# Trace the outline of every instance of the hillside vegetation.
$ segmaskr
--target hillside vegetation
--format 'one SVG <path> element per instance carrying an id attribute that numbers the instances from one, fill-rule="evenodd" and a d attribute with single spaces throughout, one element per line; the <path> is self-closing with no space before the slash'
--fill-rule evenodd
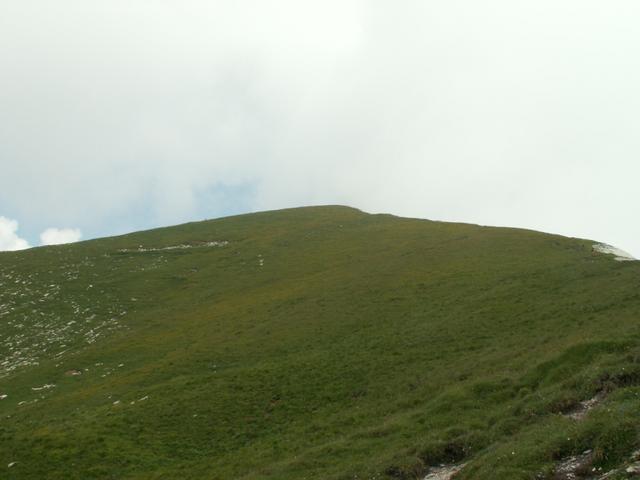
<path id="1" fill-rule="evenodd" d="M 347 207 L 311 207 L 237 216 L 61 246 L 0 254 L 0 479 L 141 479 L 282 480 L 421 479 L 439 464 L 464 465 L 455 480 L 564 478 L 558 469 L 564 460 L 591 449 L 583 475 L 624 467 L 607 478 L 626 478 L 625 466 L 640 443 L 640 263 L 615 261 L 613 256 L 593 251 L 593 242 L 523 230 L 448 223 L 367 214 Z"/>

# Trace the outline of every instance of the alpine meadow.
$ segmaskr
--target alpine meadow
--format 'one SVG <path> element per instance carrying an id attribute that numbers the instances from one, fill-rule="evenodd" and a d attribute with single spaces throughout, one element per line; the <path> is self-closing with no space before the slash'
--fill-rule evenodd
<path id="1" fill-rule="evenodd" d="M 507 480 L 592 478 L 622 479 L 634 475 L 640 442 L 640 264 L 605 250 L 597 242 L 525 230 L 429 221 L 368 213 L 342 206 L 318 206 L 241 215 L 63 245 L 0 253 L 0 478 L 19 479 L 402 480 L 406 479 Z"/>

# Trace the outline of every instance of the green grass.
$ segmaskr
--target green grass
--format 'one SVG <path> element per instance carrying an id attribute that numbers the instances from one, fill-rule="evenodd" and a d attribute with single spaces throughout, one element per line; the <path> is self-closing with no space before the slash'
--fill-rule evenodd
<path id="1" fill-rule="evenodd" d="M 549 475 L 559 458 L 593 448 L 597 465 L 606 468 L 620 464 L 640 442 L 640 263 L 614 261 L 610 255 L 593 254 L 592 242 L 529 231 L 371 215 L 345 207 L 312 207 L 238 216 L 55 247 L 0 254 L 0 364 L 0 415 L 0 478 L 15 479 L 335 479 L 420 479 L 430 464 L 468 462 L 459 479 L 532 479 L 538 474 Z M 579 423 L 561 414 L 599 391 L 607 391 L 606 400 Z M 148 250 L 181 244 L 193 245 L 190 249 Z M 229 242 L 222 246 L 203 246 L 210 241 Z M 56 387 L 33 391 L 48 383 Z"/>

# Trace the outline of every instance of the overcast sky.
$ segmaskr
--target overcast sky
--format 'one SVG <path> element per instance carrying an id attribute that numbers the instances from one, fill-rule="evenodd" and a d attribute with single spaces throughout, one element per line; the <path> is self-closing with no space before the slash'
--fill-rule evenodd
<path id="1" fill-rule="evenodd" d="M 0 7 L 0 217 L 0 249 L 75 240 L 243 212 L 316 204 L 346 204 L 370 211 L 434 219 L 522 227 L 601 240 L 640 255 L 638 176 L 640 167 L 640 8 L 638 0 L 491 0 L 393 1 L 217 0 L 2 0 Z"/>

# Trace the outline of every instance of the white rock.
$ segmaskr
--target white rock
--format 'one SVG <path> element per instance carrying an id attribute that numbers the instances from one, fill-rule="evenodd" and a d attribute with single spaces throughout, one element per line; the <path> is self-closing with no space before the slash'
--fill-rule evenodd
<path id="1" fill-rule="evenodd" d="M 629 473 L 636 474 L 640 474 L 640 463 L 635 463 L 626 468 L 626 472 Z"/>
<path id="2" fill-rule="evenodd" d="M 31 389 L 34 391 L 39 391 L 41 390 L 54 388 L 57 386 L 54 384 L 46 384 L 41 387 L 32 387 Z"/>

